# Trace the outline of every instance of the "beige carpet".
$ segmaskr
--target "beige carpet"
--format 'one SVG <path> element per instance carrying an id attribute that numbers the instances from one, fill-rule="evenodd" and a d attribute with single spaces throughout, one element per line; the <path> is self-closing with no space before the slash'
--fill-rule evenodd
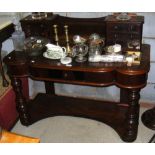
<path id="1" fill-rule="evenodd" d="M 88 119 L 75 117 L 61 116 L 55 116 L 57 117 L 52 117 L 39 121 L 28 127 L 22 126 L 20 122 L 18 122 L 12 130 L 12 132 L 13 132 L 29 136 L 40 138 L 42 143 L 121 143 L 123 142 L 115 131 L 110 127 L 103 123 L 96 121 Z M 138 136 L 135 142 L 136 143 L 147 143 L 153 135 L 155 131 L 146 128 L 142 123 L 140 118 L 139 130 L 138 132 Z M 141 114 L 147 109 L 143 108 L 142 107 L 140 112 Z"/>

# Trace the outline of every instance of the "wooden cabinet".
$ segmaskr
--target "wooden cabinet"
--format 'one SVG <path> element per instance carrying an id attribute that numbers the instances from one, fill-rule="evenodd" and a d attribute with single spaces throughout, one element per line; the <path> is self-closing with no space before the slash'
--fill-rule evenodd
<path id="1" fill-rule="evenodd" d="M 130 42 L 135 40 L 139 42 L 140 44 L 139 48 L 135 49 L 138 50 L 142 49 L 141 48 L 142 40 L 142 32 L 143 28 L 144 18 L 143 16 L 131 16 L 131 19 L 129 20 L 120 20 L 116 19 L 116 16 L 112 15 L 108 16 L 107 16 L 105 20 L 106 24 L 106 43 L 107 45 L 111 45 L 116 43 L 121 44 L 124 49 L 133 50 L 130 46 L 129 47 Z"/>

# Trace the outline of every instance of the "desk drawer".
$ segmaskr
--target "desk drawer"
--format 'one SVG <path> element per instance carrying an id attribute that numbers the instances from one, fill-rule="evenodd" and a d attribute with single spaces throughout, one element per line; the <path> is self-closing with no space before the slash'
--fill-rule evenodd
<path id="1" fill-rule="evenodd" d="M 108 40 L 125 40 L 123 41 L 134 39 L 141 39 L 141 35 L 139 34 L 125 33 L 127 34 L 123 33 L 125 34 L 121 33 L 109 33 L 108 36 Z"/>
<path id="2" fill-rule="evenodd" d="M 31 76 L 33 79 L 50 81 L 57 82 L 61 82 L 66 83 L 64 82 L 70 83 L 79 84 L 94 85 L 108 85 L 113 83 L 114 79 L 115 76 L 113 71 L 103 72 L 95 72 L 97 73 L 78 71 L 62 70 L 46 69 L 34 68 L 30 68 L 30 72 Z"/>
<path id="3" fill-rule="evenodd" d="M 108 31 L 114 32 L 118 32 L 133 33 L 141 33 L 141 24 L 135 23 L 129 23 L 131 24 L 127 23 L 114 23 L 110 24 L 112 23 L 107 23 Z"/>
<path id="4" fill-rule="evenodd" d="M 141 35 L 139 34 L 125 33 L 127 34 L 123 33 L 112 33 L 112 32 L 108 34 L 107 37 L 107 42 L 106 40 L 107 45 L 111 45 L 116 44 L 114 43 L 120 44 L 124 47 L 127 47 L 128 49 L 128 42 L 132 40 L 139 40 L 140 44 L 141 42 Z"/>

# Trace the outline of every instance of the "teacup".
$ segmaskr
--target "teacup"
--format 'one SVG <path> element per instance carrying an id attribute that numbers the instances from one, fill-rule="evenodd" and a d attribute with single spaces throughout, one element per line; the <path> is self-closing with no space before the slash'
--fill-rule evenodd
<path id="1" fill-rule="evenodd" d="M 66 52 L 66 48 L 64 47 L 62 47 L 50 44 L 48 44 L 46 45 L 47 49 L 47 55 L 50 57 L 54 57 L 55 56 L 59 58 L 63 58 L 67 55 Z"/>

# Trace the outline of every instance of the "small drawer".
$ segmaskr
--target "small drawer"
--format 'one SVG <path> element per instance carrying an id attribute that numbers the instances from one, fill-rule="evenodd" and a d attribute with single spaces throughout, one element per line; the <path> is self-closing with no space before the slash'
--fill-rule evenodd
<path id="1" fill-rule="evenodd" d="M 141 39 L 141 35 L 140 34 L 128 33 L 122 33 L 124 34 L 120 33 L 110 33 L 107 35 L 107 39 L 110 40 L 126 40 L 137 39 Z"/>
<path id="2" fill-rule="evenodd" d="M 117 32 L 128 33 L 132 32 L 135 33 L 139 33 L 140 35 L 141 31 L 141 24 L 129 23 L 111 23 L 113 24 L 109 23 L 108 22 L 107 27 L 109 32 Z"/>
<path id="3" fill-rule="evenodd" d="M 108 30 L 114 32 L 119 32 L 122 31 L 120 32 L 124 31 L 124 32 L 128 30 L 129 24 L 115 23 L 108 23 L 107 26 Z"/>
<path id="4" fill-rule="evenodd" d="M 141 28 L 142 30 L 141 24 L 130 24 L 129 27 L 128 31 L 141 34 Z"/>

